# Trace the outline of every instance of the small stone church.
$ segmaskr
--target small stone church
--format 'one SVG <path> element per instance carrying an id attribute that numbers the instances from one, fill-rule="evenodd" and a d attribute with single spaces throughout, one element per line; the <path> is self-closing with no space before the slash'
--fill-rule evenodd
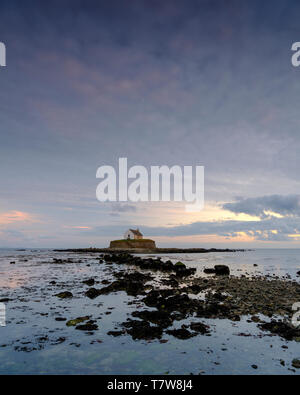
<path id="1" fill-rule="evenodd" d="M 111 241 L 109 249 L 117 251 L 129 251 L 144 252 L 142 253 L 149 252 L 155 252 L 156 248 L 155 241 L 146 238 L 144 240 L 143 235 L 138 228 L 136 229 L 128 229 L 124 234 L 124 239 L 120 240 L 115 240 Z"/>
<path id="2" fill-rule="evenodd" d="M 137 240 L 138 239 L 143 239 L 143 234 L 138 230 L 140 229 L 129 229 L 125 232 L 124 237 L 124 239 L 128 240 L 129 239 Z"/>

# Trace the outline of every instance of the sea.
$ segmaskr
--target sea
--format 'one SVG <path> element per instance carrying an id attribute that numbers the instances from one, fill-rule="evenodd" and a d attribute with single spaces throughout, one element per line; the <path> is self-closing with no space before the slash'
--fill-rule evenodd
<path id="1" fill-rule="evenodd" d="M 101 282 L 103 280 L 114 281 L 113 271 L 120 268 L 114 265 L 99 264 L 99 254 L 57 252 L 45 249 L 0 249 L 0 374 L 70 374 L 153 375 L 162 374 L 167 375 L 178 374 L 193 375 L 274 374 L 299 374 L 300 370 L 294 369 L 291 363 L 294 358 L 300 359 L 300 342 L 288 341 L 261 331 L 254 322 L 246 322 L 250 318 L 244 315 L 238 323 L 225 319 L 208 319 L 200 321 L 210 326 L 211 336 L 200 335 L 187 340 L 181 340 L 165 334 L 162 342 L 158 340 L 149 341 L 132 339 L 128 334 L 116 337 L 106 334 L 112 330 L 120 330 L 120 323 L 128 319 L 133 311 L 144 308 L 138 297 L 129 296 L 123 291 L 100 296 L 93 300 L 86 297 L 84 292 L 89 288 L 81 282 L 91 278 Z M 300 269 L 300 249 L 258 249 L 244 252 L 217 252 L 202 254 L 160 254 L 163 260 L 180 261 L 191 267 L 197 268 L 196 276 L 205 276 L 202 269 L 219 264 L 229 265 L 232 275 L 239 276 L 266 275 L 299 281 L 297 273 Z M 67 326 L 65 322 L 56 319 L 68 320 L 88 315 L 97 321 L 98 329 L 92 335 Z M 63 291 L 70 291 L 74 296 L 70 299 L 60 299 L 54 295 Z M 174 323 L 175 329 L 190 320 L 182 320 Z M 63 265 L 54 259 L 71 260 Z M 153 282 L 159 281 L 159 276 Z"/>

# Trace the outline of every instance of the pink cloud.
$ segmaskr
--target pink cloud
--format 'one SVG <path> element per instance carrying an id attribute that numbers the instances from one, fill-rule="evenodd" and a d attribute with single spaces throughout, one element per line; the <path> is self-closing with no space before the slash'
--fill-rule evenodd
<path id="1" fill-rule="evenodd" d="M 33 217 L 28 213 L 20 211 L 15 210 L 13 211 L 8 212 L 4 213 L 0 213 L 0 225 L 9 224 L 19 222 L 23 222 L 28 221 L 32 222 L 33 221 Z"/>
<path id="2" fill-rule="evenodd" d="M 88 226 L 64 226 L 64 228 L 73 229 L 84 229 L 88 230 L 92 228 Z"/>

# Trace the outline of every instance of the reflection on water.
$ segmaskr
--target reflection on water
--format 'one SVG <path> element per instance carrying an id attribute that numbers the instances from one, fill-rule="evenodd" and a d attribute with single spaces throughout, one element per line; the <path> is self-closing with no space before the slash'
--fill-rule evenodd
<path id="1" fill-rule="evenodd" d="M 112 272 L 116 269 L 115 265 L 100 265 L 95 257 L 87 254 L 74 254 L 70 255 L 46 250 L 34 251 L 11 251 L 0 250 L 0 300 L 10 299 L 5 302 L 7 317 L 6 327 L 0 327 L 0 373 L 14 373 L 103 374 L 181 374 L 197 373 L 216 374 L 289 374 L 292 359 L 300 357 L 300 343 L 286 341 L 259 331 L 255 323 L 248 323 L 246 316 L 239 322 L 232 322 L 228 320 L 200 320 L 211 326 L 211 336 L 199 336 L 186 340 L 179 340 L 167 335 L 162 338 L 168 342 L 150 341 L 134 341 L 127 335 L 116 337 L 109 336 L 106 332 L 119 328 L 118 324 L 126 320 L 132 312 L 142 307 L 139 298 L 129 297 L 123 292 L 101 296 L 91 301 L 83 294 L 88 287 L 81 282 L 92 277 L 101 282 L 95 287 L 100 287 L 103 280 L 111 281 L 113 277 Z M 296 279 L 296 272 L 300 270 L 300 255 L 298 250 L 259 250 L 242 253 L 174 254 L 161 255 L 163 260 L 181 261 L 192 267 L 197 267 L 197 275 L 203 275 L 203 269 L 221 263 L 230 266 L 231 273 L 238 276 L 246 274 L 253 275 L 270 274 L 282 277 L 288 275 Z M 89 314 L 97 323 L 99 330 L 90 335 L 66 326 L 66 320 Z M 62 291 L 69 291 L 73 293 L 73 299 L 61 300 L 53 295 Z M 67 259 L 71 257 L 74 262 L 66 264 L 53 263 L 53 258 Z M 174 327 L 179 327 L 189 320 L 175 322 Z M 258 365 L 258 370 L 253 371 L 252 364 Z"/>

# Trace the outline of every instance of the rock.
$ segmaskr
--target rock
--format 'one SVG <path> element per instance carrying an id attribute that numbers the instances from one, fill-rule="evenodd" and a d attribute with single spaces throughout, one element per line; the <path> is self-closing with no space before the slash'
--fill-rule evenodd
<path id="1" fill-rule="evenodd" d="M 131 335 L 134 340 L 139 340 L 143 339 L 146 340 L 161 339 L 163 332 L 162 328 L 152 326 L 151 327 L 149 323 L 145 321 L 130 320 L 128 321 L 123 323 L 122 325 L 126 328 L 128 328 L 127 333 Z"/>
<path id="2" fill-rule="evenodd" d="M 241 320 L 240 316 L 238 315 L 234 315 L 230 317 L 231 320 L 235 322 L 237 322 Z"/>
<path id="3" fill-rule="evenodd" d="M 148 321 L 159 326 L 163 328 L 166 328 L 172 325 L 173 319 L 171 315 L 167 312 L 161 311 L 150 311 L 144 310 L 146 311 L 136 311 L 132 313 L 132 316 L 135 317 L 139 318 L 143 320 Z"/>
<path id="4" fill-rule="evenodd" d="M 147 250 L 155 250 L 156 246 L 154 241 L 149 239 L 131 239 L 129 240 L 125 239 L 123 240 L 114 240 L 110 242 L 110 247 L 111 249 L 122 250 L 138 250 L 142 249 Z"/>
<path id="5" fill-rule="evenodd" d="M 85 324 L 76 326 L 75 330 L 89 331 L 93 331 L 98 329 L 98 325 L 95 324 L 94 321 L 90 321 L 92 322 L 89 322 Z"/>
<path id="6" fill-rule="evenodd" d="M 68 298 L 72 298 L 73 296 L 73 294 L 71 292 L 67 291 L 54 295 L 62 299 Z"/>
<path id="7" fill-rule="evenodd" d="M 292 364 L 293 367 L 299 369 L 300 369 L 300 360 L 298 359 L 293 359 Z"/>
<path id="8" fill-rule="evenodd" d="M 70 326 L 74 326 L 78 325 L 78 324 L 88 320 L 90 319 L 90 316 L 85 316 L 83 317 L 79 317 L 75 319 L 71 320 L 70 320 L 65 324 L 70 327 Z"/>
<path id="9" fill-rule="evenodd" d="M 185 277 L 193 275 L 196 271 L 196 269 L 192 268 L 186 268 L 185 265 L 181 264 L 183 265 L 174 265 L 174 267 L 173 268 L 176 274 L 176 276 L 181 277 Z"/>
<path id="10" fill-rule="evenodd" d="M 125 332 L 126 331 L 111 331 L 107 332 L 108 335 L 116 337 L 119 336 L 123 335 Z"/>
<path id="11" fill-rule="evenodd" d="M 128 253 L 124 252 L 122 253 L 105 254 L 104 259 L 107 264 L 108 263 L 134 265 L 143 269 L 151 270 L 155 271 L 170 272 L 175 271 L 177 276 L 180 277 L 190 276 L 196 272 L 196 268 L 188 268 L 180 261 L 178 265 L 174 265 L 170 260 L 165 262 L 162 261 L 161 258 L 144 258 L 144 259 L 139 256 L 134 256 Z"/>
<path id="12" fill-rule="evenodd" d="M 210 327 L 202 323 L 198 322 L 192 322 L 190 325 L 190 329 L 198 333 L 202 334 L 206 334 L 210 333 L 209 328 Z"/>
<path id="13" fill-rule="evenodd" d="M 206 268 L 202 271 L 204 271 L 204 273 L 209 274 L 215 274 L 216 273 L 215 269 L 211 268 Z"/>
<path id="14" fill-rule="evenodd" d="M 89 286 L 93 286 L 95 283 L 95 281 L 92 277 L 91 279 L 85 280 L 84 279 L 83 283 Z"/>
<path id="15" fill-rule="evenodd" d="M 182 328 L 180 329 L 167 330 L 166 333 L 175 337 L 182 340 L 187 339 L 188 339 L 195 336 L 195 334 L 187 330 L 187 329 Z"/>
<path id="16" fill-rule="evenodd" d="M 216 275 L 228 275 L 230 274 L 230 270 L 228 266 L 224 265 L 215 265 L 214 267 Z"/>
<path id="17" fill-rule="evenodd" d="M 287 324 L 283 322 L 279 321 L 272 321 L 269 323 L 264 323 L 259 325 L 260 329 L 269 331 L 274 334 L 276 334 L 287 340 L 294 340 L 294 338 L 296 338 L 300 336 L 300 330 L 290 326 Z"/>
<path id="18" fill-rule="evenodd" d="M 179 262 L 176 263 L 175 266 L 180 266 L 186 268 L 186 265 L 179 261 Z"/>
<path id="19" fill-rule="evenodd" d="M 99 289 L 91 288 L 87 291 L 86 291 L 85 295 L 91 299 L 94 299 L 100 295 L 101 295 L 101 291 Z"/>

